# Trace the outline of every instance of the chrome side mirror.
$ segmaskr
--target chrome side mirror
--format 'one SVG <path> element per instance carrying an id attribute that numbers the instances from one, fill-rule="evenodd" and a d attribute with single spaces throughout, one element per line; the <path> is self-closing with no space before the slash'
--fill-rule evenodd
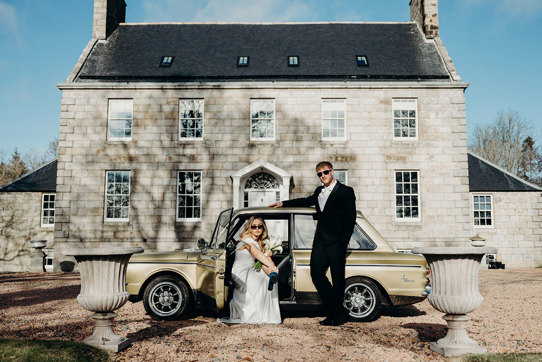
<path id="1" fill-rule="evenodd" d="M 197 244 L 198 248 L 203 252 L 201 253 L 206 253 L 208 246 L 206 242 L 203 238 L 201 238 L 197 240 Z"/>

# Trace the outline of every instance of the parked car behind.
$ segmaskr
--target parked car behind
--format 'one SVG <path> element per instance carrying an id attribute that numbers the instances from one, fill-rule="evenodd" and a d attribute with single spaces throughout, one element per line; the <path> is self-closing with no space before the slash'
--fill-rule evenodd
<path id="1" fill-rule="evenodd" d="M 281 304 L 314 305 L 322 303 L 310 278 L 310 256 L 316 224 L 316 213 L 314 208 L 248 208 L 236 210 L 230 209 L 224 211 L 219 215 L 210 243 L 202 239 L 198 240 L 199 250 L 191 250 L 163 252 L 147 252 L 131 257 L 127 270 L 127 290 L 131 295 L 130 301 L 143 301 L 146 312 L 156 320 L 168 320 L 183 317 L 197 302 L 211 309 L 221 311 L 226 307 L 231 288 L 231 269 L 234 259 L 235 242 L 239 239 L 243 224 L 250 216 L 259 215 L 265 220 L 269 230 L 269 235 L 282 240 L 283 252 L 272 257 L 279 270 L 279 299 Z M 397 253 L 358 210 L 355 228 L 348 247 L 346 265 L 346 282 L 343 302 L 352 320 L 371 321 L 378 316 L 381 306 L 386 305 L 395 306 L 411 304 L 422 301 L 425 297 L 427 265 L 423 256 Z"/>

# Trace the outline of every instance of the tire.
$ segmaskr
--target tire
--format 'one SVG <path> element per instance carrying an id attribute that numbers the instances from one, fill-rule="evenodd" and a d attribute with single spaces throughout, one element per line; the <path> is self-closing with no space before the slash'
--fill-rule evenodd
<path id="1" fill-rule="evenodd" d="M 374 320 L 378 317 L 382 298 L 379 288 L 369 279 L 361 277 L 355 277 L 346 280 L 345 287 L 345 291 L 343 299 L 343 305 L 348 312 L 350 318 L 355 321 L 366 322 Z"/>
<path id="2" fill-rule="evenodd" d="M 163 275 L 154 279 L 146 286 L 143 297 L 143 303 L 146 311 L 153 319 L 160 320 L 171 320 L 178 319 L 189 311 L 191 304 L 191 300 L 189 292 L 189 288 L 185 282 L 176 277 L 167 275 Z"/>

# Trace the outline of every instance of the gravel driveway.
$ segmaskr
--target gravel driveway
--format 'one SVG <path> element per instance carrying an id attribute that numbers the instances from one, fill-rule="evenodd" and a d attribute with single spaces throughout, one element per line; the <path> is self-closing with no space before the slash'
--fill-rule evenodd
<path id="1" fill-rule="evenodd" d="M 379 319 L 370 323 L 349 322 L 339 327 L 321 327 L 318 322 L 323 318 L 317 313 L 308 311 L 283 311 L 284 324 L 272 326 L 239 325 L 231 326 L 217 324 L 214 315 L 197 312 L 189 319 L 170 322 L 155 322 L 145 314 L 142 303 L 128 303 L 117 311 L 116 332 L 132 340 L 133 346 L 116 355 L 118 360 L 160 360 L 164 361 L 185 360 L 233 361 L 288 360 L 330 361 L 345 360 L 386 360 L 390 361 L 433 360 L 446 360 L 429 349 L 429 342 L 445 336 L 446 326 L 441 313 L 433 309 L 426 300 L 413 306 L 385 309 Z M 78 305 L 76 297 L 79 292 L 79 275 L 74 273 L 29 274 L 0 274 L 0 336 L 23 339 L 36 338 L 81 341 L 91 333 L 93 325 L 89 312 Z M 481 270 L 480 275 L 480 289 L 484 299 L 482 306 L 470 315 L 468 330 L 470 336 L 488 349 L 489 353 L 542 352 L 542 268 L 509 270 Z"/>

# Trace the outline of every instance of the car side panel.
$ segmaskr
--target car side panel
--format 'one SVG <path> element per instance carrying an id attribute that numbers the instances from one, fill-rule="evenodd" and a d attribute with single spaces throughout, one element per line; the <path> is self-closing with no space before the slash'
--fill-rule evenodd
<path id="1" fill-rule="evenodd" d="M 419 256 L 400 254 L 392 252 L 357 251 L 348 251 L 347 256 L 345 275 L 347 279 L 353 277 L 367 277 L 374 280 L 382 286 L 388 295 L 393 296 L 418 297 L 423 298 L 426 282 L 426 263 L 424 258 Z M 316 292 L 310 276 L 310 250 L 294 250 L 294 256 L 295 268 L 296 272 L 295 277 L 296 292 L 299 294 Z M 331 280 L 330 274 L 328 270 L 327 277 Z M 391 298 L 394 305 L 394 301 L 398 298 Z"/>
<path id="2" fill-rule="evenodd" d="M 127 267 L 126 282 L 127 282 L 126 289 L 132 295 L 139 295 L 141 289 L 145 282 L 154 276 L 166 272 L 170 272 L 182 276 L 187 282 L 190 288 L 194 291 L 196 290 L 196 262 L 188 261 L 186 262 L 169 262 L 165 263 L 157 262 L 130 262 L 128 269 Z"/>

